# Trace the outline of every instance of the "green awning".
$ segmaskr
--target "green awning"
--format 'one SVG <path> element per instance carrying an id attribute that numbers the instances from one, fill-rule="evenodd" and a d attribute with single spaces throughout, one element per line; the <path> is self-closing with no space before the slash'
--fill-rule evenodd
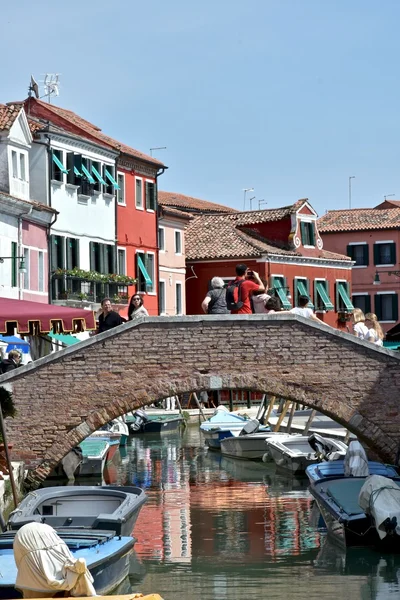
<path id="1" fill-rule="evenodd" d="M 273 278 L 273 288 L 275 289 L 278 296 L 282 304 L 282 308 L 285 310 L 290 310 L 292 307 L 287 297 L 287 295 L 285 289 L 283 288 L 281 280 L 277 278 Z"/>
<path id="2" fill-rule="evenodd" d="M 296 289 L 297 291 L 300 295 L 308 297 L 309 299 L 308 307 L 314 310 L 314 306 L 312 302 L 306 286 L 304 282 L 304 280 L 298 279 L 296 279 Z"/>
<path id="3" fill-rule="evenodd" d="M 92 176 L 85 166 L 82 163 L 81 167 L 82 171 L 87 178 L 90 183 L 94 184 L 95 182 L 94 178 Z"/>
<path id="4" fill-rule="evenodd" d="M 383 347 L 393 350 L 396 350 L 400 348 L 400 341 L 383 341 Z"/>
<path id="5" fill-rule="evenodd" d="M 104 171 L 106 178 L 110 181 L 114 188 L 115 189 L 120 190 L 120 187 L 117 182 L 109 171 L 105 168 Z"/>
<path id="6" fill-rule="evenodd" d="M 325 282 L 321 281 L 316 281 L 316 290 L 320 297 L 323 304 L 325 310 L 330 311 L 330 310 L 334 310 L 334 306 L 331 301 L 328 293 L 325 286 Z"/>
<path id="7" fill-rule="evenodd" d="M 337 290 L 339 295 L 343 302 L 346 311 L 353 311 L 354 307 L 348 294 L 346 284 L 343 282 L 338 282 L 337 286 Z"/>
<path id="8" fill-rule="evenodd" d="M 52 159 L 54 163 L 58 166 L 62 173 L 68 174 L 68 170 L 65 168 L 63 164 L 53 152 L 52 154 Z"/>
<path id="9" fill-rule="evenodd" d="M 79 343 L 80 340 L 71 335 L 59 334 L 55 334 L 51 332 L 50 333 L 46 334 L 54 340 L 62 343 L 63 345 L 68 346 L 78 343 Z"/>
<path id="10" fill-rule="evenodd" d="M 149 275 L 141 258 L 138 254 L 137 256 L 137 260 L 138 266 L 145 280 L 147 286 L 152 286 L 152 281 Z"/>
<path id="11" fill-rule="evenodd" d="M 76 166 L 74 166 L 74 174 L 77 176 L 82 176 L 82 175 Z"/>
<path id="12" fill-rule="evenodd" d="M 96 168 L 92 165 L 91 170 L 94 174 L 98 180 L 101 184 L 106 185 L 106 183 L 105 181 Z"/>

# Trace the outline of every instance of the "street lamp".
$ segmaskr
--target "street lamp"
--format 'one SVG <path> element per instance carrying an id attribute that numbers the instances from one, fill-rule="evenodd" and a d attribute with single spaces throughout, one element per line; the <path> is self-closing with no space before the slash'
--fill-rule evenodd
<path id="1" fill-rule="evenodd" d="M 244 196 L 244 201 L 243 210 L 245 210 L 246 200 L 246 193 L 252 191 L 254 191 L 254 188 L 245 188 L 244 190 L 243 188 Z"/>
<path id="2" fill-rule="evenodd" d="M 17 256 L 13 256 L 11 257 L 0 257 L 0 263 L 4 263 L 4 260 L 8 259 L 15 260 L 20 260 L 19 269 L 19 273 L 26 273 L 27 271 L 25 263 L 24 257 Z"/>
<path id="3" fill-rule="evenodd" d="M 389 276 L 393 275 L 400 278 L 400 270 L 382 270 L 378 272 L 376 269 L 374 280 L 373 283 L 373 285 L 379 286 L 377 285 L 381 285 L 380 277 L 379 276 L 380 274 L 385 273 L 389 275 Z"/>
<path id="4" fill-rule="evenodd" d="M 351 180 L 355 178 L 355 176 L 349 176 L 349 209 L 351 209 L 351 196 L 352 192 L 351 185 Z"/>

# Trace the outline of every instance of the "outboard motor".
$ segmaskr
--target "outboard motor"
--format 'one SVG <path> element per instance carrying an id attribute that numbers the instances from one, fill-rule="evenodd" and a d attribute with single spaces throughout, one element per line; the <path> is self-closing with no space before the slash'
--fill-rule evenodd
<path id="1" fill-rule="evenodd" d="M 252 434 L 257 432 L 260 426 L 260 422 L 256 419 L 250 419 L 242 429 L 239 434 L 239 436 L 243 436 Z"/>
<path id="2" fill-rule="evenodd" d="M 132 431 L 136 432 L 140 431 L 140 430 L 145 423 L 149 420 L 145 411 L 141 409 L 139 409 L 133 413 L 134 418 L 135 416 L 135 420 L 130 426 Z"/>
<path id="3" fill-rule="evenodd" d="M 329 460 L 329 454 L 335 449 L 330 442 L 319 435 L 314 433 L 308 437 L 308 442 L 320 460 Z"/>

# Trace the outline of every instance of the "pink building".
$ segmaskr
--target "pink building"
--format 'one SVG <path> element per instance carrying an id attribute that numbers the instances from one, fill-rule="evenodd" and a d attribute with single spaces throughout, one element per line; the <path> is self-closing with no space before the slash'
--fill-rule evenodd
<path id="1" fill-rule="evenodd" d="M 333 252 L 346 254 L 353 259 L 352 292 L 352 304 L 365 312 L 372 312 L 376 314 L 385 333 L 392 329 L 398 321 L 399 311 L 400 276 L 400 201 L 386 201 L 373 208 L 329 211 L 318 220 L 318 226 L 325 248 Z"/>

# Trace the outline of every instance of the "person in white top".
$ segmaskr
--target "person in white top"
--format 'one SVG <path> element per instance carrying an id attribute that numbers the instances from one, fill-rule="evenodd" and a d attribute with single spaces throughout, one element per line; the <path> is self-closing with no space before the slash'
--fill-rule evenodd
<path id="1" fill-rule="evenodd" d="M 378 321 L 377 316 L 373 313 L 367 313 L 365 316 L 366 325 L 368 329 L 368 333 L 366 334 L 365 339 L 379 346 L 383 346 L 383 341 L 384 335 L 381 327 Z"/>
<path id="2" fill-rule="evenodd" d="M 320 322 L 321 321 L 315 314 L 311 308 L 307 307 L 310 299 L 306 296 L 300 295 L 298 299 L 298 306 L 291 309 L 289 312 L 301 316 Z"/>
<path id="3" fill-rule="evenodd" d="M 267 301 L 272 297 L 265 292 L 265 291 L 261 292 L 254 292 L 251 298 L 251 302 L 253 306 L 254 312 L 254 313 L 259 314 L 267 313 L 268 311 L 265 306 Z"/>
<path id="4" fill-rule="evenodd" d="M 368 332 L 368 328 L 365 324 L 365 317 L 363 312 L 360 308 L 355 308 L 352 315 L 353 325 L 353 331 L 354 335 L 360 339 L 366 339 Z"/>

